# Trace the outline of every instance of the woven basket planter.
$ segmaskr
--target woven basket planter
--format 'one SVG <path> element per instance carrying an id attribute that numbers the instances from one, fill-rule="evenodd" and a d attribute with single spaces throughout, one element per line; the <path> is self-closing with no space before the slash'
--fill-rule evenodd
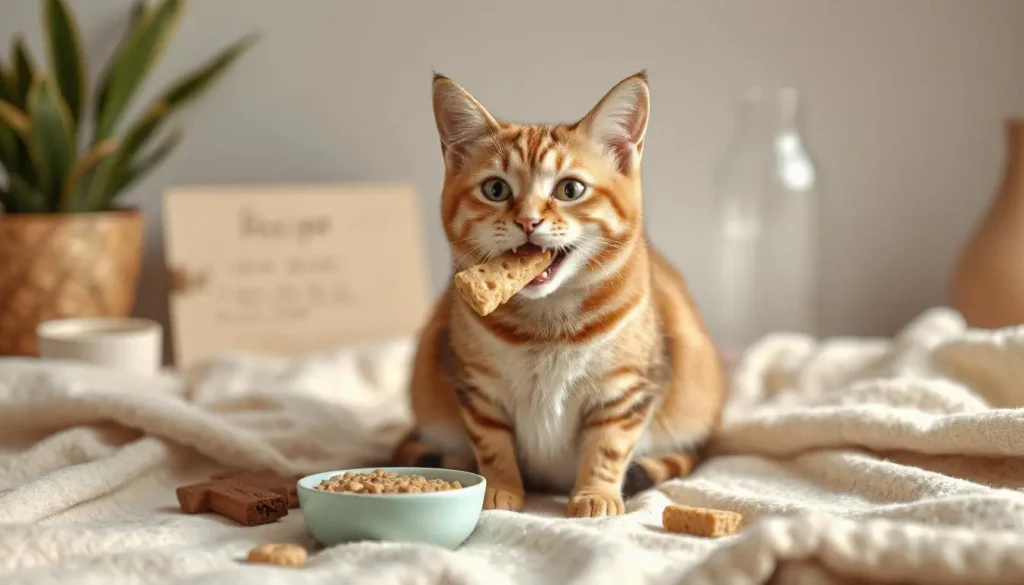
<path id="1" fill-rule="evenodd" d="M 128 317 L 134 306 L 143 252 L 144 218 L 136 210 L 91 213 L 24 215 L 20 214 L 0 215 L 0 355 L 38 356 L 36 326 L 49 319 L 73 317 Z"/>

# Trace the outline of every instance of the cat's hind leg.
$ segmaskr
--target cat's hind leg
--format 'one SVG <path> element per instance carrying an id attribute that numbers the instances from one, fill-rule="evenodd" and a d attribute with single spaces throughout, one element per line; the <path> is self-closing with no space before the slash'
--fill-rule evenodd
<path id="1" fill-rule="evenodd" d="M 427 435 L 420 428 L 415 428 L 406 434 L 393 451 L 391 460 L 393 465 L 403 467 L 441 468 L 475 472 L 475 461 L 464 453 L 454 452 L 441 446 L 430 442 Z"/>
<path id="2" fill-rule="evenodd" d="M 453 469 L 473 471 L 475 463 L 460 413 L 460 406 L 451 376 L 453 356 L 448 332 L 452 301 L 450 289 L 435 305 L 433 314 L 423 330 L 418 341 L 410 379 L 409 396 L 415 427 L 397 444 L 392 453 L 392 465 Z"/>
<path id="3" fill-rule="evenodd" d="M 627 469 L 622 486 L 622 492 L 623 498 L 627 499 L 671 479 L 684 477 L 690 474 L 704 458 L 699 448 L 679 450 L 675 452 L 656 453 L 643 456 L 632 462 Z"/>

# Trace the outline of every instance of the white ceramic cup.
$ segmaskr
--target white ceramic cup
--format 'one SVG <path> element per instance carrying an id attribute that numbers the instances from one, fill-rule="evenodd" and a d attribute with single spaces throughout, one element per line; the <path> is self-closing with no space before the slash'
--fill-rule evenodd
<path id="1" fill-rule="evenodd" d="M 162 361 L 162 326 L 157 322 L 139 318 L 74 318 L 45 321 L 36 328 L 41 358 L 77 361 L 131 372 L 151 374 L 159 372 Z"/>

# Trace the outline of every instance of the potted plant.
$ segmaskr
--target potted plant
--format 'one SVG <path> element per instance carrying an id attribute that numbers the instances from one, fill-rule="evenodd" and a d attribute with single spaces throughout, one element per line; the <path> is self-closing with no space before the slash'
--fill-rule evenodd
<path id="1" fill-rule="evenodd" d="M 185 7 L 185 0 L 160 0 L 154 4 L 135 2 L 129 29 L 89 90 L 89 74 L 77 23 L 64 0 L 43 0 L 41 8 L 49 68 L 38 67 L 21 38 L 15 38 L 10 61 L 0 64 L 0 208 L 0 355 L 38 355 L 35 328 L 44 320 L 63 317 L 128 316 L 133 309 L 143 250 L 143 218 L 137 210 L 117 205 L 119 197 L 169 155 L 182 139 L 181 127 L 167 128 L 172 115 L 202 94 L 256 39 L 256 35 L 245 36 L 192 72 L 175 81 L 134 119 L 126 119 L 129 105 L 168 44 Z"/>

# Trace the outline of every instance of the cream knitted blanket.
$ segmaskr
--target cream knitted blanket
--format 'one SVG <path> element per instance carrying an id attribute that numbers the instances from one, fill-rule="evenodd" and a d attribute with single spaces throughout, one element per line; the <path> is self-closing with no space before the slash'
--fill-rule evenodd
<path id="1" fill-rule="evenodd" d="M 321 551 L 307 537 L 299 511 L 272 525 L 243 528 L 215 516 L 178 514 L 173 488 L 201 479 L 227 464 L 301 473 L 373 462 L 404 429 L 409 417 L 401 394 L 412 350 L 408 341 L 331 352 L 295 362 L 231 355 L 185 377 L 137 377 L 80 366 L 11 359 L 0 361 L 0 583 L 183 583 L 566 584 L 661 583 L 704 584 L 900 582 L 905 583 L 1024 583 L 1024 473 L 1024 328 L 992 332 L 967 330 L 956 313 L 937 309 L 921 316 L 894 339 L 833 339 L 822 343 L 800 336 L 771 336 L 749 351 L 739 365 L 717 455 L 692 475 L 629 501 L 626 516 L 593 521 L 562 518 L 565 500 L 531 497 L 528 513 L 485 512 L 473 537 L 457 552 L 392 543 L 357 543 Z M 668 534 L 658 528 L 661 509 L 671 501 L 741 511 L 750 522 L 738 536 L 711 540 Z M 293 570 L 241 563 L 250 546 L 274 541 L 302 542 L 314 551 L 308 567 Z"/>

